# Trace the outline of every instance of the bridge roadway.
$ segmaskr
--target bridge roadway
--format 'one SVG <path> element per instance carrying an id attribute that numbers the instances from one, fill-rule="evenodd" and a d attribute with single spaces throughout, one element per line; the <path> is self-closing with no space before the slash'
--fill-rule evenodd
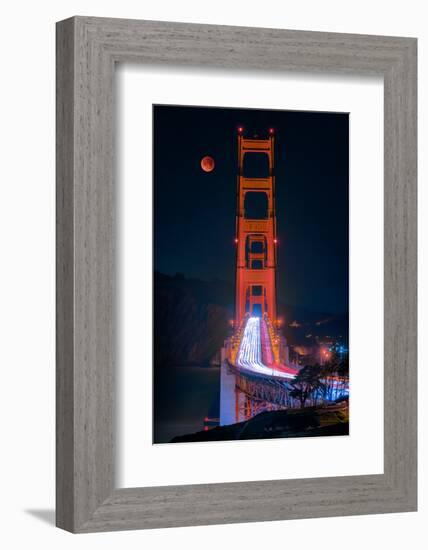
<path id="1" fill-rule="evenodd" d="M 292 379 L 295 375 L 294 370 L 283 365 L 274 363 L 268 364 L 263 363 L 263 355 L 272 360 L 273 355 L 271 350 L 270 343 L 265 340 L 268 338 L 268 333 L 265 320 L 258 317 L 249 317 L 246 324 L 239 349 L 236 361 L 236 365 L 241 368 L 259 374 L 278 377 L 286 379 Z M 261 352 L 264 348 L 264 353 Z"/>

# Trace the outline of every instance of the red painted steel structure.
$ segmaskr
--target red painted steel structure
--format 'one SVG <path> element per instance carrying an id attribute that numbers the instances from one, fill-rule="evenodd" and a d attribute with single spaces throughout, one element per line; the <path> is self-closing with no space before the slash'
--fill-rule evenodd
<path id="1" fill-rule="evenodd" d="M 269 130 L 269 137 L 262 139 L 244 137 L 242 128 L 238 128 L 238 147 L 237 207 L 236 224 L 236 286 L 235 327 L 239 327 L 246 313 L 254 316 L 256 308 L 261 315 L 266 314 L 275 325 L 276 319 L 276 246 L 277 242 L 276 231 L 274 159 L 274 146 L 275 140 L 272 129 Z M 250 155 L 255 153 L 266 154 L 268 159 L 268 173 L 266 177 L 258 178 L 244 177 L 244 160 L 246 155 Z M 250 219 L 246 216 L 245 207 L 245 198 L 247 193 L 265 193 L 267 198 L 267 210 L 265 218 Z"/>

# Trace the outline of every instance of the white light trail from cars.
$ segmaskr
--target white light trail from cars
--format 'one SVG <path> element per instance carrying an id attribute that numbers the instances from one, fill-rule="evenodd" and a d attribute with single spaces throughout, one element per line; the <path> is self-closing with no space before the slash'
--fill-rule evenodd
<path id="1" fill-rule="evenodd" d="M 245 327 L 236 362 L 239 367 L 261 374 L 285 378 L 292 379 L 294 375 L 278 370 L 273 367 L 266 366 L 262 362 L 261 344 L 260 323 L 260 318 L 256 317 L 250 317 L 247 322 Z"/>

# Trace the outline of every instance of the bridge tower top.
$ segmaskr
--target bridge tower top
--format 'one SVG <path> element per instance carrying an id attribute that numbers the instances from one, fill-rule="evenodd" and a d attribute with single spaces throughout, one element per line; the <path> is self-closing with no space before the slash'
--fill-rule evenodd
<path id="1" fill-rule="evenodd" d="M 243 129 L 239 127 L 237 136 L 238 162 L 237 190 L 236 237 L 236 281 L 235 326 L 239 326 L 245 315 L 258 316 L 267 315 L 274 323 L 276 319 L 276 247 L 277 243 L 276 228 L 275 199 L 274 154 L 275 137 L 273 129 L 270 130 L 266 138 L 244 137 Z"/>

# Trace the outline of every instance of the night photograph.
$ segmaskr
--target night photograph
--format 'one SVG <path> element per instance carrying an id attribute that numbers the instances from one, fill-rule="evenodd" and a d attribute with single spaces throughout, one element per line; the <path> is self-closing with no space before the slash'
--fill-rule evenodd
<path id="1" fill-rule="evenodd" d="M 349 118 L 347 113 L 289 111 L 165 105 L 153 105 L 154 276 L 153 443 L 175 443 L 292 437 L 339 436 L 349 435 L 349 331 L 348 327 L 349 261 Z"/>

